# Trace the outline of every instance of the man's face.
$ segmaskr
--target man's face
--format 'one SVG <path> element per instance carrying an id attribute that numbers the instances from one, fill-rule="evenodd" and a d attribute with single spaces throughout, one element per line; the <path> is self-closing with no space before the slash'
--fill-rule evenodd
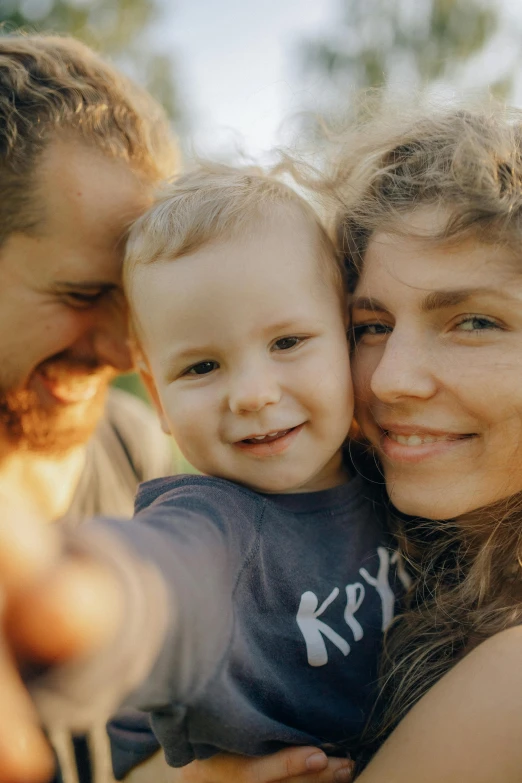
<path id="1" fill-rule="evenodd" d="M 36 451 L 58 453 L 85 442 L 93 431 L 102 412 L 107 384 L 114 375 L 131 368 L 132 363 L 127 341 L 126 313 L 120 285 L 122 253 L 121 237 L 126 227 L 147 206 L 148 189 L 123 161 L 109 159 L 97 150 L 74 141 L 56 141 L 51 144 L 38 163 L 35 188 L 42 215 L 38 232 L 31 236 L 19 233 L 11 234 L 0 249 L 0 437 L 5 449 L 24 448 Z"/>

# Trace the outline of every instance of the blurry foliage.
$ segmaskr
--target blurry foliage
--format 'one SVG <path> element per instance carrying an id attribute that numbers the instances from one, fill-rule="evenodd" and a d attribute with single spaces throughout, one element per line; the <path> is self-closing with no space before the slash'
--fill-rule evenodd
<path id="1" fill-rule="evenodd" d="M 181 115 L 174 79 L 173 60 L 167 53 L 155 51 L 148 40 L 146 34 L 153 23 L 157 22 L 161 14 L 160 0 L 0 0 L 0 19 L 4 32 L 14 32 L 21 28 L 30 32 L 49 31 L 73 35 L 103 54 L 109 55 L 114 62 L 151 92 L 164 106 L 170 117 L 175 121 L 180 121 Z"/>
<path id="2" fill-rule="evenodd" d="M 150 404 L 150 400 L 143 384 L 140 379 L 139 375 L 136 373 L 127 373 L 117 377 L 113 383 L 113 385 L 130 393 L 140 398 L 147 403 Z"/>
<path id="3" fill-rule="evenodd" d="M 139 397 L 150 405 L 150 401 L 138 374 L 136 373 L 128 373 L 118 377 L 114 382 L 115 387 L 122 389 Z M 182 455 L 172 437 L 171 442 L 173 458 L 174 473 L 198 473 L 195 469 Z"/>
<path id="4" fill-rule="evenodd" d="M 304 69 L 321 77 L 323 104 L 320 108 L 329 116 L 346 110 L 351 96 L 367 88 L 380 88 L 400 85 L 416 90 L 437 82 L 449 83 L 456 87 L 458 71 L 468 62 L 484 52 L 499 30 L 500 14 L 497 0 L 341 0 L 341 15 L 335 32 L 323 38 L 305 42 L 302 48 L 301 57 Z M 513 63 L 510 69 L 491 83 L 487 69 L 482 68 L 473 74 L 474 89 L 487 89 L 501 97 L 507 97 L 512 89 L 515 68 Z"/>

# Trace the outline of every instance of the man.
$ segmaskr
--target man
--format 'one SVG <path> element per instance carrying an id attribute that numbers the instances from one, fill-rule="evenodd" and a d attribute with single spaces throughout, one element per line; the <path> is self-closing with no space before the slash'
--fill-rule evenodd
<path id="1" fill-rule="evenodd" d="M 0 525 L 0 570 L 3 585 L 19 591 L 28 571 L 39 573 L 53 555 L 38 524 L 23 530 L 20 504 L 49 520 L 74 524 L 93 514 L 130 516 L 136 483 L 169 471 L 168 455 L 147 414 L 136 401 L 121 393 L 107 391 L 110 378 L 132 366 L 120 287 L 121 240 L 127 226 L 146 207 L 152 185 L 174 169 L 176 154 L 162 110 L 143 93 L 74 39 L 33 36 L 0 37 L 0 353 L 0 515 L 18 520 L 18 527 Z M 266 759 L 235 760 L 224 756 L 188 766 L 179 777 L 158 765 L 158 756 L 149 764 L 138 764 L 156 748 L 145 724 L 124 713 L 115 720 L 111 732 L 118 777 L 135 764 L 128 783 L 160 783 L 177 780 L 278 780 L 313 770 L 308 764 L 309 749 L 285 750 Z M 47 747 L 38 746 L 32 726 L 36 717 L 5 650 L 0 643 L 0 685 L 2 716 L 0 739 L 0 781 L 43 780 Z M 62 763 L 62 779 L 85 783 L 97 774 L 96 782 L 105 783 L 112 777 L 104 727 L 90 738 L 53 737 Z"/>
<path id="2" fill-rule="evenodd" d="M 126 314 L 120 286 L 122 238 L 128 225 L 145 209 L 155 182 L 174 171 L 176 152 L 164 114 L 152 98 L 125 79 L 84 46 L 73 39 L 38 36 L 7 36 L 0 38 L 0 166 L 2 186 L 0 198 L 0 492 L 5 503 L 22 501 L 48 520 L 75 524 L 93 514 L 131 516 L 136 483 L 169 472 L 170 460 L 167 447 L 150 413 L 142 404 L 122 392 L 108 390 L 112 377 L 133 367 L 127 336 Z M 64 774 L 78 774 L 80 783 L 86 783 L 95 772 L 97 760 L 89 753 L 86 738 L 60 737 L 55 744 Z M 125 719 L 115 732 L 116 750 L 137 762 L 151 753 L 155 746 L 148 733 L 129 732 Z"/>

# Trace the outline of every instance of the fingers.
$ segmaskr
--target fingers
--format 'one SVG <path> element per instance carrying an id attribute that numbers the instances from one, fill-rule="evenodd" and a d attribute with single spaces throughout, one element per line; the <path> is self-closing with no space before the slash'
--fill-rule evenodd
<path id="1" fill-rule="evenodd" d="M 82 655 L 88 655 L 109 642 L 123 622 L 123 599 L 117 579 L 102 566 L 84 558 L 74 557 L 62 563 L 35 585 L 19 593 L 6 605 L 4 621 L 5 632 L 17 654 L 25 658 L 57 663 Z"/>
<path id="2" fill-rule="evenodd" d="M 53 772 L 54 764 L 52 753 L 39 727 L 37 718 L 32 703 L 3 642 L 0 649 L 0 783 L 42 783 L 49 780 Z"/>
<path id="3" fill-rule="evenodd" d="M 236 783 L 317 783 L 348 783 L 351 778 L 352 763 L 346 759 L 329 758 L 319 749 L 308 747 L 296 747 L 285 749 L 269 756 L 253 758 L 226 754 L 220 754 L 206 761 L 197 761 L 184 768 L 178 783 L 228 783 L 232 780 Z"/>
<path id="4" fill-rule="evenodd" d="M 329 758 L 320 750 L 308 748 L 288 748 L 270 756 L 252 759 L 248 759 L 246 783 L 290 783 L 348 783 L 351 779 L 352 762 L 347 759 Z"/>

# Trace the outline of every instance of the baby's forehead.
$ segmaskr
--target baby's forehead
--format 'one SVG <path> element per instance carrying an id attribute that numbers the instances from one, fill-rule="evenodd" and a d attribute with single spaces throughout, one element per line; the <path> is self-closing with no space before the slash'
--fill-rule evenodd
<path id="1" fill-rule="evenodd" d="M 312 299 L 325 290 L 332 293 L 344 303 L 344 285 L 333 246 L 313 210 L 298 203 L 272 203 L 257 213 L 255 219 L 238 222 L 225 232 L 206 232 L 208 239 L 187 246 L 188 252 L 178 255 L 166 252 L 153 260 L 139 262 L 127 277 L 126 286 L 133 318 L 139 324 L 152 326 L 165 316 L 163 310 L 170 308 L 174 320 L 176 314 L 197 326 L 219 302 L 238 313 L 238 320 L 244 317 L 245 300 L 252 296 L 263 297 L 275 307 L 281 295 L 299 294 L 313 306 Z M 284 300 L 279 306 L 284 309 Z"/>
<path id="2" fill-rule="evenodd" d="M 132 314 L 145 327 L 168 317 L 170 323 L 184 321 L 197 327 L 210 313 L 227 309 L 237 314 L 238 322 L 249 322 L 251 311 L 266 313 L 267 321 L 276 313 L 279 320 L 285 318 L 286 310 L 303 302 L 310 309 L 315 308 L 317 301 L 337 295 L 335 287 L 324 272 L 325 261 L 321 256 L 321 249 L 316 238 L 295 221 L 274 222 L 270 224 L 258 225 L 241 234 L 202 245 L 195 252 L 176 258 L 161 258 L 149 264 L 141 264 L 136 270 L 128 291 Z"/>
<path id="3" fill-rule="evenodd" d="M 293 247 L 300 247 L 304 264 L 311 260 L 320 263 L 320 223 L 313 213 L 301 208 L 301 204 L 287 203 L 274 203 L 245 219 L 225 227 L 207 227 L 207 232 L 200 232 L 198 237 L 192 241 L 187 241 L 180 252 L 176 246 L 171 249 L 167 240 L 163 251 L 150 259 L 146 258 L 133 266 L 132 273 L 127 275 L 128 290 L 137 289 L 132 280 L 133 276 L 139 278 L 138 288 L 146 281 L 148 276 L 154 277 L 155 270 L 166 265 L 182 268 L 186 266 L 186 261 L 193 262 L 193 273 L 198 275 L 198 266 L 210 257 L 227 256 L 227 251 L 231 251 L 230 258 L 235 253 L 240 255 L 244 264 L 248 263 L 250 258 L 255 263 L 250 251 L 252 244 L 263 250 L 269 241 L 272 250 L 279 245 L 284 253 Z M 303 248 L 309 252 L 302 253 Z"/>

